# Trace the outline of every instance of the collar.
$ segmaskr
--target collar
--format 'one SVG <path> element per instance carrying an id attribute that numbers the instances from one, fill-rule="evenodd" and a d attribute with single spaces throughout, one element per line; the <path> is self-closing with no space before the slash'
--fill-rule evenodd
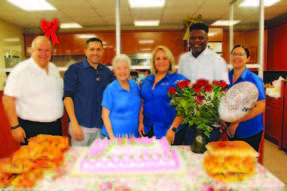
<path id="1" fill-rule="evenodd" d="M 46 74 L 47 75 L 46 71 L 42 68 L 34 61 L 32 57 L 30 57 L 29 61 L 31 64 L 31 65 L 37 72 Z M 51 70 L 50 65 L 50 61 L 48 64 L 48 75 L 50 70 Z"/>
<path id="2" fill-rule="evenodd" d="M 87 57 L 85 57 L 85 59 L 83 61 L 83 66 L 85 69 L 91 67 L 93 68 L 89 63 L 87 60 Z M 96 69 L 101 70 L 103 69 L 103 68 L 102 64 L 98 63 L 98 68 Z"/>
<path id="3" fill-rule="evenodd" d="M 247 75 L 249 70 L 245 67 L 245 68 L 241 74 L 238 79 L 240 79 L 245 80 L 245 79 Z M 232 81 L 233 78 L 234 70 L 233 68 L 230 72 L 229 80 L 230 78 Z M 232 83 L 233 84 L 234 84 L 233 80 Z"/>
<path id="4" fill-rule="evenodd" d="M 165 78 L 168 78 L 166 79 L 170 80 L 172 76 L 171 75 L 169 72 L 167 72 Z"/>
<path id="5" fill-rule="evenodd" d="M 118 91 L 127 91 L 123 89 L 120 84 L 117 78 L 116 78 L 115 82 L 115 86 Z M 130 83 L 130 79 L 127 79 L 130 87 L 130 92 L 132 92 L 132 83 Z"/>
<path id="6" fill-rule="evenodd" d="M 155 75 L 151 74 L 147 76 L 146 77 L 145 79 L 150 81 L 154 81 L 155 79 Z"/>
<path id="7" fill-rule="evenodd" d="M 146 79 L 151 81 L 155 81 L 155 75 L 151 74 L 147 76 Z M 164 78 L 160 79 L 163 80 L 165 78 L 167 78 L 169 81 L 172 77 L 172 73 L 171 75 L 169 72 L 167 72 Z"/>
<path id="8" fill-rule="evenodd" d="M 245 68 L 241 75 L 239 76 L 244 80 L 245 79 L 247 75 L 249 70 L 245 67 Z"/>
<path id="9" fill-rule="evenodd" d="M 194 59 L 197 59 L 202 56 L 206 56 L 207 55 L 209 50 L 207 46 L 204 51 L 196 58 L 193 56 L 192 51 L 191 49 L 190 54 Z"/>

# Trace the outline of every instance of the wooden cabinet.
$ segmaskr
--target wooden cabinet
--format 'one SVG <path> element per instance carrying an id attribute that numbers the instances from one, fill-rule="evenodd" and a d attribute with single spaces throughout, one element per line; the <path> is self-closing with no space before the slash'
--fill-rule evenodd
<path id="1" fill-rule="evenodd" d="M 253 64 L 258 63 L 259 40 L 259 31 L 257 30 L 254 30 L 250 31 L 234 31 L 234 41 L 233 46 L 240 44 L 245 46 L 249 49 L 250 53 L 250 61 L 246 64 Z M 229 63 L 230 56 L 229 47 L 229 31 L 225 30 L 223 33 L 223 58 Z M 268 37 L 269 31 L 264 29 L 264 70 L 268 70 L 267 65 L 267 49 L 269 45 L 269 41 L 266 39 L 269 39 L 269 35 Z M 256 68 L 254 69 L 250 69 L 256 71 L 259 70 Z"/>
<path id="2" fill-rule="evenodd" d="M 275 44 L 275 53 L 274 57 L 275 67 L 276 71 L 287 71 L 287 58 L 286 54 L 287 40 L 287 24 L 286 24 L 276 27 Z"/>
<path id="3" fill-rule="evenodd" d="M 285 82 L 282 82 L 282 88 L 281 88 L 283 92 L 284 93 L 280 95 L 283 95 L 284 100 L 283 105 L 283 116 L 282 133 L 281 140 L 282 140 L 281 144 L 279 146 L 280 148 L 287 149 L 287 81 L 283 81 Z"/>
<path id="4" fill-rule="evenodd" d="M 286 54 L 287 40 L 287 24 L 282 24 L 282 25 L 274 27 L 269 29 L 268 34 L 268 50 L 267 54 L 268 64 L 268 71 L 287 71 L 287 58 Z"/>
<path id="5" fill-rule="evenodd" d="M 277 144 L 280 149 L 287 149 L 287 96 L 287 81 L 282 81 L 281 88 L 281 97 L 279 98 L 272 98 L 267 96 L 266 101 L 265 126 L 265 138 L 266 138 Z"/>
<path id="6" fill-rule="evenodd" d="M 270 71 L 275 71 L 276 65 L 275 67 L 275 62 L 274 58 L 275 54 L 275 42 L 276 32 L 276 28 L 270 28 L 268 31 L 268 40 L 267 57 L 267 70 Z"/>
<path id="7" fill-rule="evenodd" d="M 164 45 L 168 47 L 174 55 L 175 59 L 175 63 L 178 63 L 179 56 L 184 52 L 184 42 L 182 39 L 184 32 L 183 30 L 161 30 L 157 31 L 121 31 L 121 52 L 126 54 L 151 53 L 154 47 L 160 45 Z M 103 41 L 104 47 L 104 53 L 102 58 L 101 63 L 106 64 L 111 63 L 116 54 L 116 42 L 115 31 L 94 31 L 96 32 L 76 33 L 61 33 L 57 34 L 58 39 L 60 43 L 53 46 L 52 55 L 55 56 L 80 55 L 85 55 L 85 45 L 87 38 L 80 38 L 80 35 L 87 34 L 92 34 L 99 38 Z M 38 35 L 36 34 L 24 34 L 25 50 L 25 54 L 28 58 L 31 54 L 30 50 L 33 39 Z M 154 43 L 150 44 L 140 44 L 139 41 L 141 40 L 154 40 Z"/>
<path id="8" fill-rule="evenodd" d="M 280 135 L 281 137 L 282 121 L 282 103 L 281 105 L 282 100 L 281 98 L 277 99 L 278 98 L 272 98 L 267 96 L 266 102 L 266 106 L 265 131 L 265 137 L 271 140 L 277 144 L 279 143 Z"/>

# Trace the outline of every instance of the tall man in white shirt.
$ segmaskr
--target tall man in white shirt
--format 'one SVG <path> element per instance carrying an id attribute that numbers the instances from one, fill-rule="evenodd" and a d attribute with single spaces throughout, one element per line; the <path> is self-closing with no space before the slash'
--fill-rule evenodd
<path id="1" fill-rule="evenodd" d="M 11 127 L 12 136 L 14 140 L 24 145 L 28 143 L 28 139 L 39 134 L 62 135 L 62 127 L 61 120 L 64 110 L 62 98 L 63 94 L 63 84 L 58 70 L 56 66 L 50 62 L 52 46 L 50 40 L 43 36 L 37 36 L 32 43 L 32 51 L 31 58 L 20 63 L 13 69 L 8 77 L 4 91 L 3 102 L 5 111 Z"/>
<path id="2" fill-rule="evenodd" d="M 200 79 L 204 79 L 212 81 L 215 80 L 224 80 L 229 85 L 228 72 L 228 68 L 226 63 L 223 58 L 218 55 L 218 54 L 211 50 L 207 47 L 208 39 L 208 33 L 209 31 L 208 26 L 202 23 L 197 23 L 190 26 L 190 34 L 189 43 L 191 51 L 183 54 L 179 60 L 179 72 L 185 76 L 192 81 L 195 81 Z M 194 135 L 193 129 L 186 128 L 185 141 L 184 141 L 186 145 L 190 145 L 192 139 Z M 219 128 L 214 128 L 210 136 L 209 141 L 218 141 L 220 134 Z"/>

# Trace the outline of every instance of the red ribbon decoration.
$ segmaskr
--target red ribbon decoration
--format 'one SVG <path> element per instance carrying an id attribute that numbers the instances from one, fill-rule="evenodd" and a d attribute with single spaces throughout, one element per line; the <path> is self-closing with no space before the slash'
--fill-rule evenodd
<path id="1" fill-rule="evenodd" d="M 59 23 L 57 18 L 55 18 L 52 22 L 48 22 L 44 19 L 42 19 L 41 23 L 40 23 L 42 31 L 44 32 L 46 37 L 47 37 L 49 40 L 51 35 L 51 39 L 54 46 L 57 43 L 59 43 L 56 33 L 55 33 L 59 27 Z"/>

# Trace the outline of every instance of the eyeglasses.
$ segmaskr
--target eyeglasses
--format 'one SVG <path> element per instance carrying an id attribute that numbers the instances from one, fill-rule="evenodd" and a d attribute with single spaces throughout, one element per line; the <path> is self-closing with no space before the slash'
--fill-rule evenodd
<path id="1" fill-rule="evenodd" d="M 245 55 L 245 53 L 233 53 L 230 55 L 235 56 L 240 56 L 241 57 Z"/>
<path id="2" fill-rule="evenodd" d="M 98 70 L 95 70 L 96 76 L 97 83 L 98 82 L 100 82 L 100 75 Z"/>
<path id="3" fill-rule="evenodd" d="M 206 38 L 201 36 L 197 37 L 191 36 L 190 39 L 191 40 L 196 40 L 196 38 L 200 39 L 198 40 L 204 40 Z"/>

